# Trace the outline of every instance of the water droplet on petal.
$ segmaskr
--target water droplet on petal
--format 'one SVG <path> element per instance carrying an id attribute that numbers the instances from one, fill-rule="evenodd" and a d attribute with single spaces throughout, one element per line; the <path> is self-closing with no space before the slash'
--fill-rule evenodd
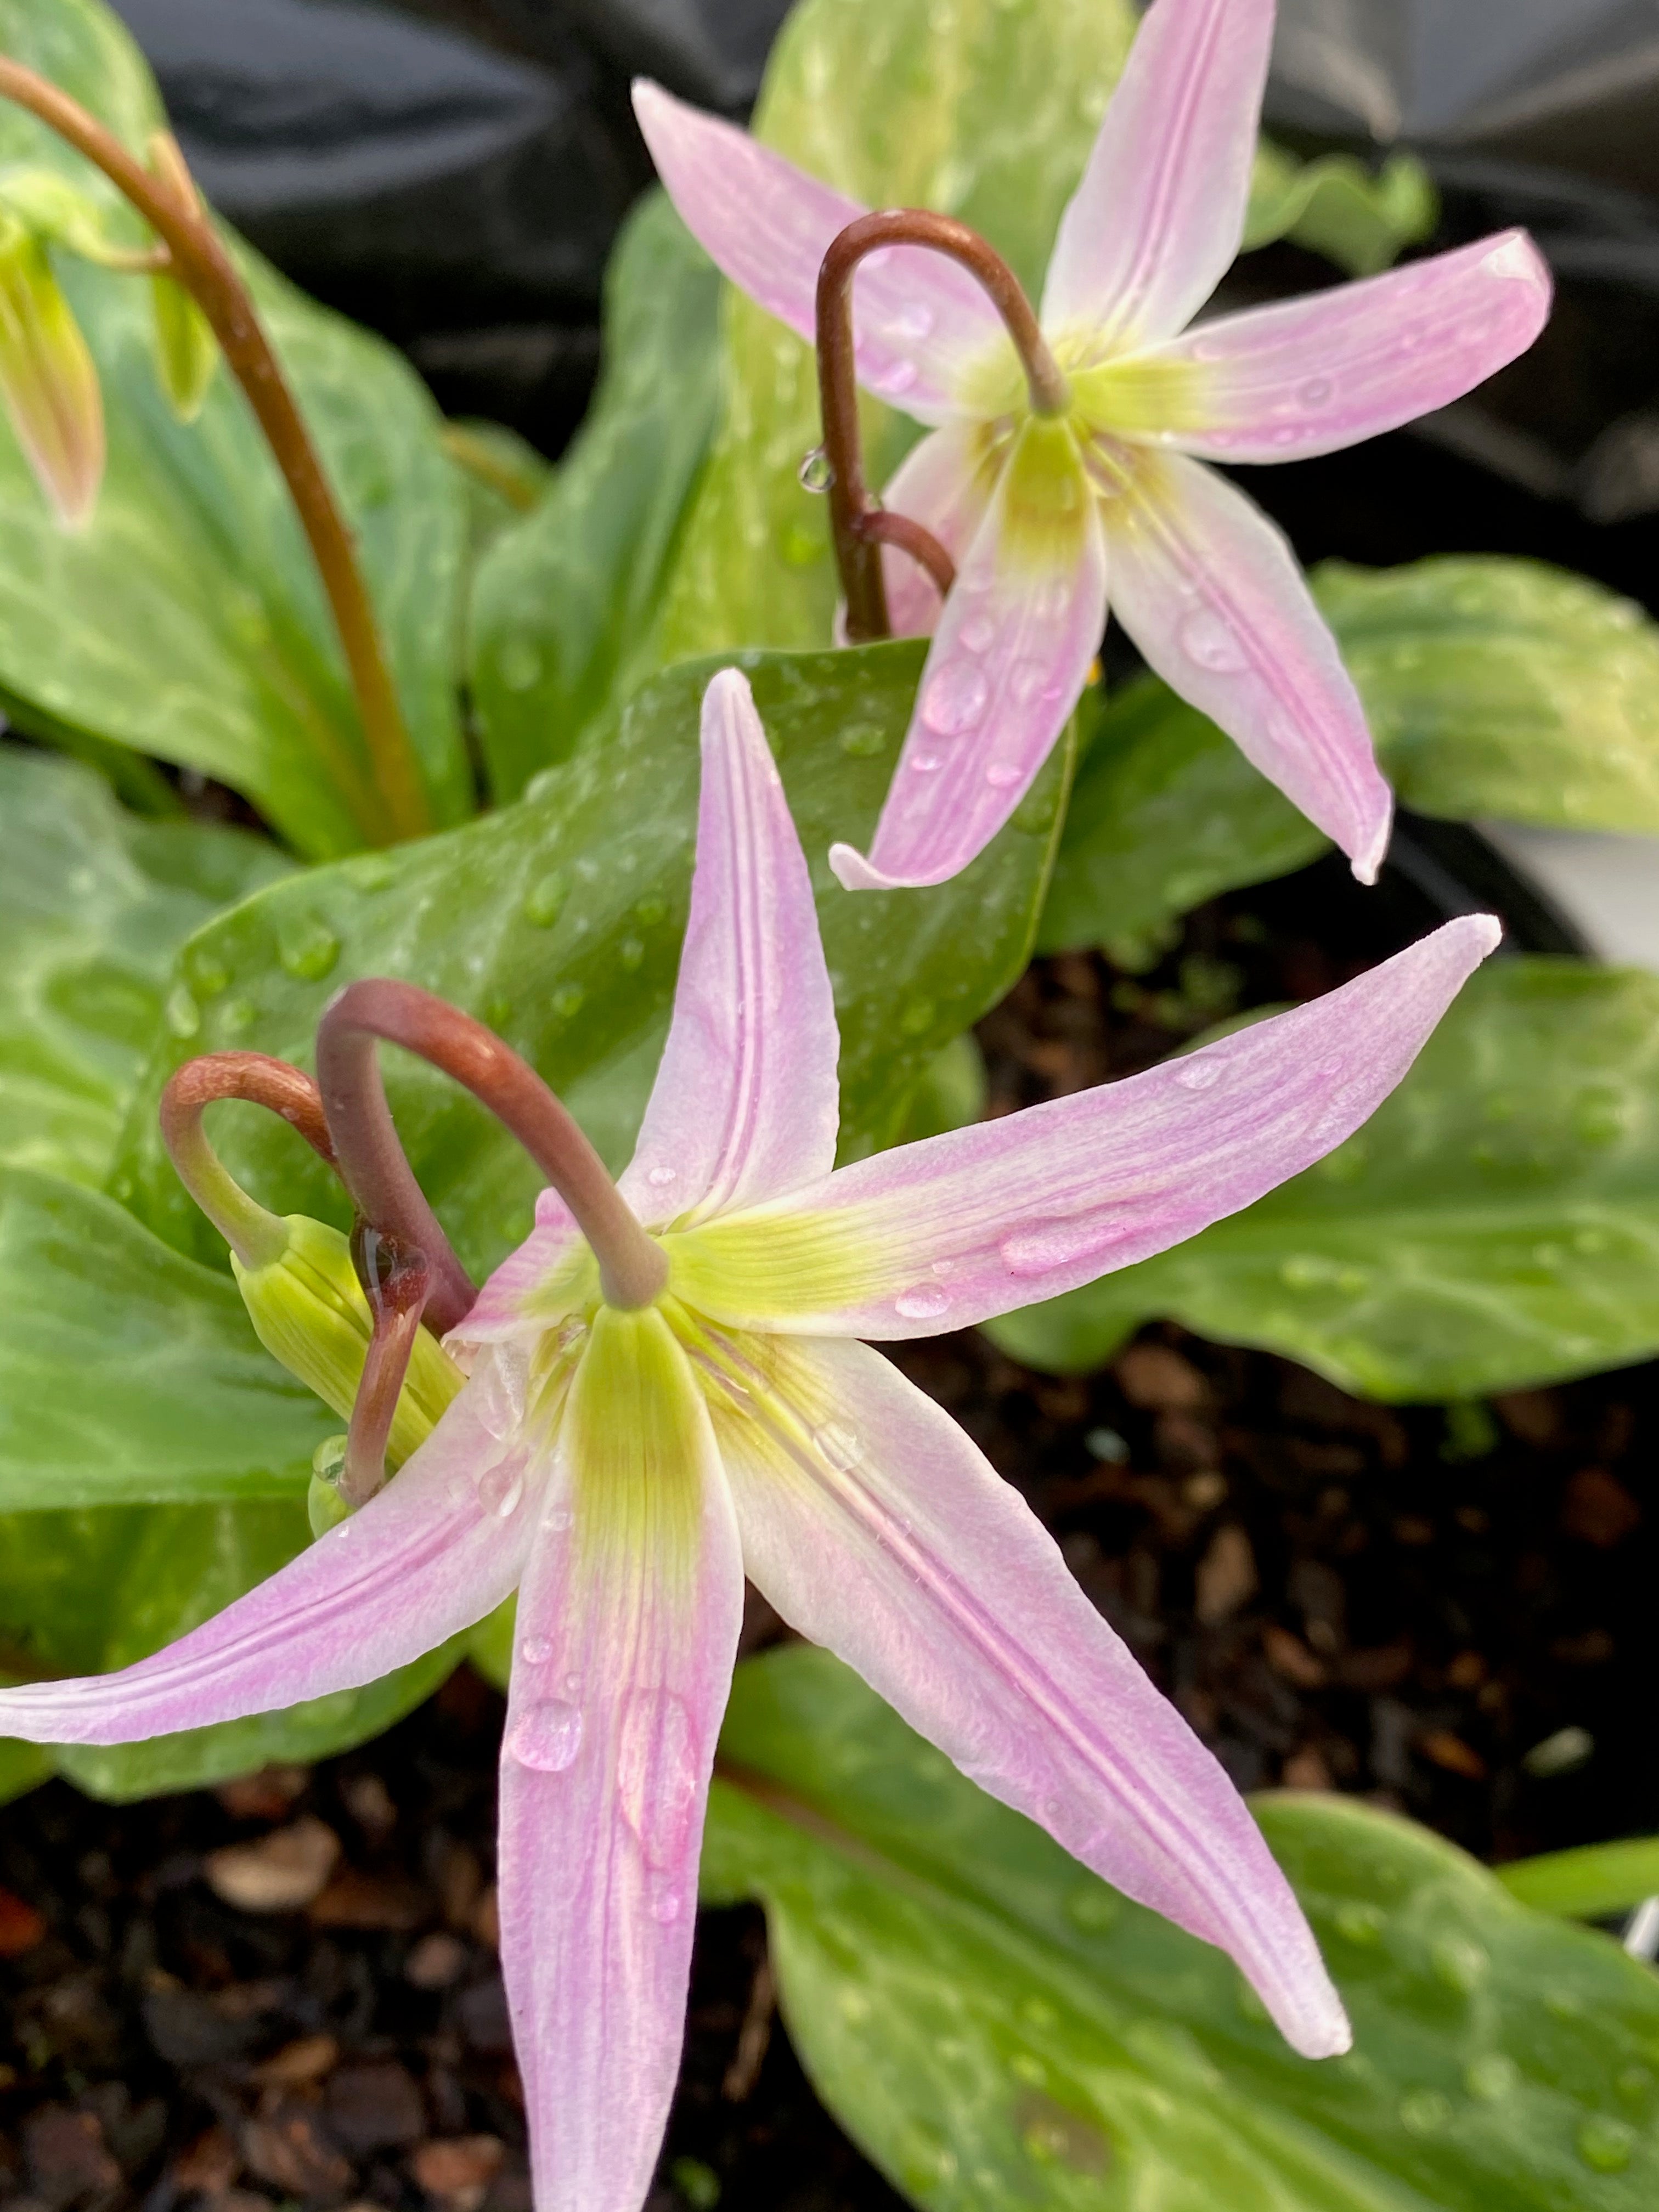
<path id="1" fill-rule="evenodd" d="M 520 1656 L 526 1663 L 534 1666 L 544 1665 L 554 1656 L 556 1648 L 551 1640 L 545 1638 L 530 1638 L 520 1645 Z"/>
<path id="2" fill-rule="evenodd" d="M 572 1510 L 567 1506 L 561 1505 L 550 1509 L 544 1517 L 543 1525 L 546 1529 L 556 1533 L 567 1531 L 573 1525 L 574 1516 Z"/>
<path id="3" fill-rule="evenodd" d="M 911 339 L 925 338 L 933 331 L 935 319 L 933 310 L 924 302 L 918 301 L 908 304 L 893 319 L 890 327 L 896 335 Z"/>
<path id="4" fill-rule="evenodd" d="M 509 1518 L 521 1501 L 524 1487 L 522 1471 L 514 1462 L 507 1462 L 487 1469 L 478 1480 L 477 1492 L 480 1507 L 502 1519 Z"/>
<path id="5" fill-rule="evenodd" d="M 560 1772 L 568 1769 L 576 1759 L 583 1733 L 583 1717 L 579 1709 L 560 1699 L 547 1699 L 532 1704 L 514 1722 L 507 1735 L 505 1749 L 521 1765 L 538 1772 Z"/>
<path id="6" fill-rule="evenodd" d="M 834 483 L 834 471 L 824 449 L 820 446 L 812 449 L 801 459 L 798 472 L 799 480 L 803 489 L 816 495 L 826 493 Z"/>
<path id="7" fill-rule="evenodd" d="M 876 390 L 884 397 L 899 397 L 911 390 L 918 381 L 918 370 L 909 361 L 899 360 L 872 379 Z"/>
<path id="8" fill-rule="evenodd" d="M 678 1171 L 672 1167 L 659 1165 L 648 1170 L 647 1182 L 654 1188 L 665 1188 L 678 1180 Z"/>
<path id="9" fill-rule="evenodd" d="M 1212 1088 L 1220 1080 L 1224 1072 L 1222 1065 L 1213 1059 L 1193 1059 L 1181 1062 L 1173 1071 L 1173 1080 L 1179 1087 L 1190 1091 L 1202 1091 Z"/>
<path id="10" fill-rule="evenodd" d="M 681 1893 L 677 1888 L 664 1886 L 654 1888 L 649 1906 L 653 1918 L 660 1924 L 671 1925 L 678 1920 L 682 1911 L 683 1900 Z"/>
<path id="11" fill-rule="evenodd" d="M 994 641 L 996 635 L 996 626 L 988 617 L 981 613 L 975 616 L 966 622 L 960 633 L 960 642 L 967 651 L 976 653 L 984 653 Z"/>
<path id="12" fill-rule="evenodd" d="M 1310 380 L 1302 386 L 1297 396 L 1300 403 L 1308 407 L 1320 407 L 1328 403 L 1332 397 L 1334 387 L 1331 379 L 1317 377 Z"/>
<path id="13" fill-rule="evenodd" d="M 946 1292 L 933 1285 L 919 1285 L 898 1296 L 895 1302 L 895 1311 L 907 1320 L 929 1320 L 939 1317 L 948 1310 L 951 1300 Z"/>
<path id="14" fill-rule="evenodd" d="M 985 781 L 995 789 L 1009 789 L 1020 783 L 1024 772 L 1019 766 L 1008 763 L 992 763 L 985 770 Z"/>
<path id="15" fill-rule="evenodd" d="M 910 756 L 907 764 L 911 772 L 919 775 L 931 775 L 938 772 L 943 766 L 942 757 L 933 754 L 920 753 Z"/>
<path id="16" fill-rule="evenodd" d="M 839 1424 L 827 1423 L 817 1430 L 813 1440 L 819 1452 L 828 1463 L 838 1472 L 846 1472 L 856 1466 L 863 1456 L 862 1446 L 854 1432 Z"/>
<path id="17" fill-rule="evenodd" d="M 1202 669 L 1217 673 L 1242 672 L 1249 666 L 1249 657 L 1235 629 L 1212 610 L 1206 607 L 1189 615 L 1179 626 L 1178 642 L 1189 659 Z"/>
<path id="18" fill-rule="evenodd" d="M 1048 673 L 1046 665 L 1039 659 L 1025 659 L 1016 662 L 1011 672 L 1007 685 L 1008 694 L 1015 704 L 1024 706 L 1030 704 L 1044 690 Z"/>
<path id="19" fill-rule="evenodd" d="M 941 735 L 955 736 L 975 726 L 982 716 L 988 696 L 988 682 L 981 671 L 958 662 L 947 662 L 929 678 L 922 700 L 921 719 L 927 726 Z"/>
<path id="20" fill-rule="evenodd" d="M 629 1696 L 621 1721 L 617 1784 L 622 1811 L 647 1864 L 659 1869 L 672 1867 L 680 1859 L 695 1808 L 699 1778 L 699 1747 L 689 1709 L 681 1698 L 663 1690 L 641 1690 Z"/>

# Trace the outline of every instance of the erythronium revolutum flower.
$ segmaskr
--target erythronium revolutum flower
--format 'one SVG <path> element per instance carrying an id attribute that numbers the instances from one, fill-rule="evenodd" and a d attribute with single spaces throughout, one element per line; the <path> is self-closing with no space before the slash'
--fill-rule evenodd
<path id="1" fill-rule="evenodd" d="M 367 1505 L 258 1589 L 156 1656 L 111 1676 L 0 1690 L 0 1731 L 45 1741 L 118 1741 L 216 1721 L 360 1684 L 406 1662 L 520 1591 L 500 1800 L 501 1945 L 526 2100 L 540 2212 L 634 2212 L 647 2191 L 677 2069 L 705 1798 L 739 1631 L 744 1570 L 794 1627 L 835 1649 L 985 1789 L 1030 1815 L 1108 1881 L 1231 1954 L 1298 2051 L 1322 2057 L 1347 2047 L 1348 2026 L 1300 1911 L 1232 1784 L 1080 1592 L 1041 1525 L 949 1417 L 859 1339 L 925 1335 L 975 1322 L 1159 1250 L 1255 1199 L 1344 1139 L 1400 1079 L 1459 987 L 1498 939 L 1489 918 L 1463 918 L 1332 994 L 1130 1079 L 835 1170 L 838 1035 L 805 864 L 746 684 L 728 670 L 708 690 L 696 870 L 672 1030 L 623 1194 L 631 1235 L 667 1264 L 642 1304 L 607 1302 L 615 1258 L 588 1245 L 557 1193 L 447 1340 L 471 1375 L 428 1442 Z"/>
<path id="2" fill-rule="evenodd" d="M 1391 806 L 1356 692 L 1284 539 L 1255 505 L 1205 462 L 1275 463 L 1330 453 L 1396 427 L 1462 395 L 1529 345 L 1547 315 L 1550 279 L 1525 234 L 1511 231 L 1374 279 L 1189 327 L 1241 245 L 1274 15 L 1273 0 L 1154 0 L 1056 238 L 1042 302 L 1047 372 L 1028 377 L 994 309 L 966 270 L 927 250 L 897 245 L 861 264 L 854 291 L 858 369 L 866 387 L 932 428 L 886 488 L 886 506 L 927 526 L 954 559 L 957 579 L 942 610 L 927 574 L 891 549 L 884 556 L 893 628 L 934 636 L 900 765 L 868 857 L 838 845 L 831 864 L 849 889 L 939 883 L 961 870 L 1006 820 L 1037 773 L 1082 691 L 1110 605 L 1151 666 L 1208 715 L 1373 881 L 1388 840 Z M 678 211 L 723 271 L 764 307 L 811 340 L 819 267 L 832 240 L 865 210 L 738 130 L 641 82 L 634 98 L 643 133 Z"/>

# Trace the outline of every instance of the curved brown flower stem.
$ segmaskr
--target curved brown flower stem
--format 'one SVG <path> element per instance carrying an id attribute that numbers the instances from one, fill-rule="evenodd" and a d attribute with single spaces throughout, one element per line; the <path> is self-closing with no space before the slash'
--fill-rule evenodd
<path id="1" fill-rule="evenodd" d="M 631 1212 L 587 1138 L 550 1088 L 507 1045 L 470 1016 L 414 985 L 379 978 L 350 984 L 325 1009 L 316 1038 L 319 1085 L 342 1172 L 363 1215 L 401 1243 L 433 1255 L 437 1224 L 404 1155 L 386 1102 L 375 1053 L 379 1040 L 394 1042 L 428 1060 L 471 1091 L 520 1141 L 565 1202 L 599 1261 L 603 1294 L 611 1304 L 629 1309 L 651 1304 L 666 1281 L 667 1261 Z M 450 1255 L 454 1275 L 435 1266 L 428 1307 L 436 1316 L 464 1297 L 456 1321 L 470 1308 L 477 1293 Z"/>
<path id="2" fill-rule="evenodd" d="M 423 1253 L 410 1250 L 360 1220 L 354 1229 L 351 1243 L 354 1263 L 372 1312 L 371 1337 L 352 1410 L 338 1488 L 346 1504 L 355 1512 L 377 1492 L 386 1480 L 386 1455 L 401 1390 L 428 1298 L 433 1273 Z"/>
<path id="3" fill-rule="evenodd" d="M 936 583 L 955 573 L 949 554 L 924 526 L 907 518 L 886 516 L 865 481 L 858 417 L 852 283 L 859 263 L 872 252 L 904 244 L 938 252 L 963 266 L 979 282 L 1003 319 L 1026 374 L 1033 410 L 1044 416 L 1063 412 L 1070 397 L 1066 380 L 1055 362 L 1029 301 L 1013 272 L 979 234 L 954 218 L 922 210 L 892 210 L 858 217 L 834 239 L 820 266 L 816 305 L 817 363 L 831 525 L 846 610 L 846 634 L 850 642 L 871 641 L 890 635 L 880 552 L 882 542 L 895 544 L 925 567 Z"/>
<path id="4" fill-rule="evenodd" d="M 289 1063 L 254 1052 L 233 1052 L 198 1056 L 176 1071 L 163 1091 L 158 1115 L 164 1142 L 184 1186 L 247 1268 L 268 1264 L 280 1257 L 287 1241 L 283 1224 L 243 1191 L 224 1168 L 204 1133 L 204 1116 L 208 1105 L 229 1098 L 258 1104 L 283 1116 L 331 1168 L 337 1164 L 319 1093 L 310 1078 Z"/>
<path id="5" fill-rule="evenodd" d="M 203 312 L 247 398 L 287 484 L 326 592 L 349 672 L 373 779 L 366 787 L 357 762 L 338 757 L 333 765 L 369 843 L 387 843 L 427 833 L 433 826 L 429 804 L 391 675 L 351 533 L 340 512 L 313 441 L 240 276 L 188 180 L 181 156 L 170 139 L 157 139 L 160 174 L 153 174 L 94 117 L 48 80 L 0 55 L 0 94 L 28 111 L 100 169 L 163 240 L 168 254 L 164 270 L 187 290 Z"/>

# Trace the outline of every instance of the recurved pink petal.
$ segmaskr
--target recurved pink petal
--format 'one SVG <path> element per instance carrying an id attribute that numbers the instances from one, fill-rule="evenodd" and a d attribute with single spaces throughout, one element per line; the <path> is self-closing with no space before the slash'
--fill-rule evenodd
<path id="1" fill-rule="evenodd" d="M 835 1157 L 838 1127 L 838 1029 L 805 860 L 746 679 L 734 668 L 714 676 L 704 696 L 702 724 L 702 781 L 696 868 L 671 1030 L 631 1164 L 621 1183 L 624 1195 L 647 1224 L 757 1203 L 828 1170 Z"/>
<path id="2" fill-rule="evenodd" d="M 1379 769 L 1359 697 L 1285 538 L 1253 502 L 1216 471 L 1182 455 L 1142 451 L 1126 470 L 1122 489 L 1103 503 L 1115 612 L 1151 666 L 1176 690 L 1215 720 L 1254 764 L 1346 853 L 1359 881 L 1375 882 L 1391 830 L 1392 794 Z"/>
<path id="3" fill-rule="evenodd" d="M 520 1595 L 501 1772 L 499 1838 L 501 1951 L 530 2129 L 535 2203 L 540 2212 L 636 2212 L 647 2195 L 678 2070 L 695 1917 L 697 1868 L 709 1774 L 742 1621 L 743 1571 L 732 1510 L 698 1388 L 658 1316 L 612 1316 L 649 1339 L 627 1385 L 614 1364 L 599 1388 L 585 1395 L 586 1364 L 575 1382 L 533 1556 Z"/>
<path id="4" fill-rule="evenodd" d="M 995 483 L 994 459 L 989 451 L 987 426 L 973 422 L 950 422 L 923 438 L 904 460 L 883 492 L 884 507 L 923 525 L 944 546 L 955 565 L 960 568 L 983 519 Z M 933 630 L 940 612 L 940 597 L 928 574 L 906 555 L 889 546 L 882 556 L 892 635 L 900 636 L 927 635 Z"/>
<path id="5" fill-rule="evenodd" d="M 1275 0 L 1155 0 L 1142 23 L 1079 185 L 1061 220 L 1042 297 L 1042 322 L 1051 339 L 1091 338 L 1085 360 L 1132 342 L 1151 343 L 1178 333 L 1207 299 L 1238 252 L 1243 232 L 1275 12 Z"/>
<path id="6" fill-rule="evenodd" d="M 1232 462 L 1277 462 L 1330 453 L 1390 430 L 1461 398 L 1532 345 L 1547 318 L 1553 289 L 1549 269 L 1524 231 L 1513 230 L 1370 279 L 1207 323 L 1121 367 L 1125 378 L 1178 362 L 1193 371 L 1190 403 L 1201 427 L 1174 429 L 1162 441 L 1194 454 Z"/>
<path id="7" fill-rule="evenodd" d="M 0 1733 L 41 1742 L 122 1743 L 236 1718 L 364 1685 L 412 1661 L 489 1613 L 517 1584 L 536 1510 L 533 1470 L 528 1469 L 515 1426 L 523 1394 L 522 1363 L 511 1352 L 488 1354 L 427 1443 L 365 1508 L 334 1528 L 264 1583 L 158 1654 L 110 1675 L 43 1682 L 0 1691 Z"/>
<path id="8" fill-rule="evenodd" d="M 1047 1532 L 951 1419 L 874 1352 L 857 1343 L 799 1342 L 768 1347 L 767 1395 L 715 1416 L 751 1578 L 793 1627 L 836 1652 L 980 1786 L 1043 1826 L 1073 1855 L 1122 1892 L 1230 1953 L 1299 2052 L 1322 2057 L 1348 2048 L 1348 2024 L 1301 1911 L 1232 1784 L 1077 1586 Z"/>
<path id="9" fill-rule="evenodd" d="M 1499 940 L 1498 925 L 1488 916 L 1454 921 L 1389 962 L 1320 1000 L 1259 1023 L 1137 1076 L 872 1157 L 764 1209 L 713 1223 L 671 1245 L 676 1290 L 698 1310 L 731 1325 L 787 1334 L 898 1339 L 953 1330 L 1060 1293 L 1170 1248 L 1246 1206 L 1326 1155 L 1364 1122 L 1402 1078 L 1462 983 Z"/>
<path id="10" fill-rule="evenodd" d="M 1097 503 L 1066 430 L 1038 419 L 1024 428 L 941 613 L 918 691 L 915 710 L 867 858 L 842 842 L 830 848 L 830 866 L 849 890 L 927 885 L 948 880 L 973 860 L 1012 813 L 1047 759 L 1082 692 L 1106 619 L 1107 569 Z"/>
<path id="11" fill-rule="evenodd" d="M 530 1235 L 489 1276 L 471 1308 L 445 1341 L 450 1351 L 465 1353 L 465 1347 L 538 1332 L 548 1325 L 546 1317 L 527 1317 L 523 1307 L 529 1295 L 543 1286 L 557 1268 L 570 1261 L 583 1240 L 561 1194 L 550 1188 L 540 1192 L 535 1207 L 535 1224 Z"/>
<path id="12" fill-rule="evenodd" d="M 740 129 L 681 102 L 642 78 L 634 83 L 634 109 L 659 174 L 682 218 L 726 276 L 809 343 L 816 338 L 816 286 L 823 255 L 839 233 L 868 210 L 805 173 Z M 858 375 L 869 390 L 922 422 L 933 422 L 965 411 L 961 397 L 964 370 L 1000 354 L 1012 357 L 1000 320 L 975 279 L 953 261 L 926 250 L 908 246 L 879 250 L 862 262 L 854 282 Z"/>

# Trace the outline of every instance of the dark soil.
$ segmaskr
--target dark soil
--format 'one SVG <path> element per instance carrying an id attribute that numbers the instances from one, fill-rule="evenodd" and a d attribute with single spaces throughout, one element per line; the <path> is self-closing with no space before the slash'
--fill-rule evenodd
<path id="1" fill-rule="evenodd" d="M 1336 1788 L 1409 1812 L 1488 1859 L 1659 1827 L 1659 1723 L 1645 1692 L 1659 1660 L 1659 1365 L 1455 1411 L 1368 1406 L 1277 1358 L 1210 1346 L 1160 1326 L 1094 1379 L 1056 1382 L 1021 1370 L 971 1334 L 899 1349 L 904 1368 L 953 1412 L 1052 1527 L 1082 1584 L 1245 1787 Z M 529 2212 L 522 2110 L 493 1944 L 493 1798 L 501 1700 L 465 1670 L 422 1711 L 376 1744 L 314 1770 L 274 1772 L 200 1796 L 110 1808 L 55 1784 L 0 1814 L 0 2195 L 12 2209 L 249 2212 L 297 2201 L 447 2212 Z M 996 1111 L 1131 1071 L 1235 1007 L 1322 992 L 1439 918 L 1404 875 L 1364 895 L 1328 868 L 1205 908 L 1153 973 L 1130 976 L 1091 957 L 1040 963 L 982 1029 Z M 707 1914 L 701 1925 L 684 2070 L 653 2212 L 720 2203 L 739 2212 L 868 2212 L 897 2200 L 818 2106 L 775 2021 L 758 1912 Z M 251 1911 L 227 1903 L 222 1849 L 294 1827 L 324 1855 L 337 1838 L 339 1862 L 306 1910 Z"/>

